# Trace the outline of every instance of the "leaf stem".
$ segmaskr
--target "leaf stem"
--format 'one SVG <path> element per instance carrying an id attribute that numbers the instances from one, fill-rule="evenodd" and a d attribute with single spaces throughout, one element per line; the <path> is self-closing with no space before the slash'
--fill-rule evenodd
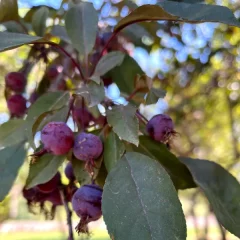
<path id="1" fill-rule="evenodd" d="M 63 204 L 67 215 L 68 232 L 68 240 L 74 240 L 73 232 L 72 221 L 72 213 L 69 207 L 66 197 L 64 190 L 61 187 L 59 190 L 62 201 Z"/>
<path id="2" fill-rule="evenodd" d="M 103 48 L 97 61 L 95 65 L 92 70 L 91 74 L 89 75 L 92 76 L 94 74 L 96 67 L 101 58 L 102 58 L 105 51 L 110 43 L 116 36 L 119 32 L 120 31 L 115 31 L 117 32 L 114 32 L 110 38 L 109 38 L 107 42 Z"/>
<path id="3" fill-rule="evenodd" d="M 75 59 L 62 47 L 58 44 L 50 41 L 45 41 L 47 42 L 34 42 L 31 44 L 46 44 L 51 45 L 51 46 L 56 48 L 60 50 L 68 57 L 69 57 L 74 65 L 78 70 L 82 79 L 86 82 L 86 80 L 81 68 Z"/>
<path id="4" fill-rule="evenodd" d="M 137 88 L 126 98 L 126 102 L 127 100 L 128 102 L 137 94 L 140 89 L 138 88 Z"/>
<path id="5" fill-rule="evenodd" d="M 28 35 L 28 30 L 24 24 L 19 20 L 15 20 L 16 23 L 20 26 L 21 26 L 21 27 L 26 35 L 27 33 Z"/>
<path id="6" fill-rule="evenodd" d="M 141 121 L 144 122 L 142 123 L 146 125 L 148 122 L 148 121 L 137 109 L 136 114 L 137 118 Z"/>

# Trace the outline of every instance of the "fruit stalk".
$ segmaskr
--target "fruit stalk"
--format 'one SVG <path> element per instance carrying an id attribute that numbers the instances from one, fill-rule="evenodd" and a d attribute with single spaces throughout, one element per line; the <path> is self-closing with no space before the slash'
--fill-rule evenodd
<path id="1" fill-rule="evenodd" d="M 68 240 L 74 240 L 73 230 L 72 221 L 72 213 L 69 207 L 67 199 L 63 189 L 59 189 L 61 198 L 66 212 L 67 217 L 68 231 Z"/>

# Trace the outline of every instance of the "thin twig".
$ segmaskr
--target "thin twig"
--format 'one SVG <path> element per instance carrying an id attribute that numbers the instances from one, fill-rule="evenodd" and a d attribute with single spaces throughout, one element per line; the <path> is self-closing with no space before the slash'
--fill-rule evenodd
<path id="1" fill-rule="evenodd" d="M 72 223 L 72 213 L 70 209 L 67 201 L 66 196 L 63 189 L 59 189 L 61 198 L 67 215 L 68 233 L 68 240 L 74 240 L 73 230 Z"/>
<path id="2" fill-rule="evenodd" d="M 221 235 L 221 240 L 227 240 L 226 235 L 226 233 L 225 228 L 224 230 L 221 224 L 220 224 L 218 220 L 217 221 L 218 225 Z"/>
<path id="3" fill-rule="evenodd" d="M 27 35 L 28 31 L 28 30 L 24 24 L 19 20 L 15 20 L 16 23 L 20 26 L 21 26 L 22 30 L 23 28 L 24 33 L 26 33 Z"/>
<path id="4" fill-rule="evenodd" d="M 148 122 L 148 121 L 137 109 L 136 114 L 136 115 L 140 121 L 141 121 L 145 124 L 149 123 Z"/>
<path id="5" fill-rule="evenodd" d="M 78 70 L 82 79 L 86 82 L 86 80 L 83 73 L 81 68 L 74 58 L 62 47 L 58 44 L 53 42 L 48 41 L 44 42 L 40 41 L 42 42 L 34 42 L 31 44 L 47 44 L 52 46 L 60 50 L 68 57 L 69 57 L 74 65 Z"/>
<path id="6" fill-rule="evenodd" d="M 102 57 L 109 44 L 116 36 L 119 32 L 120 31 L 115 31 L 117 32 L 114 32 L 110 38 L 109 38 L 107 42 L 103 48 L 97 61 L 93 68 L 91 73 L 90 76 L 92 76 L 94 74 L 96 67 L 98 63 Z"/>
<path id="7" fill-rule="evenodd" d="M 138 88 L 134 89 L 134 91 L 126 98 L 126 102 L 127 100 L 128 102 L 137 94 L 140 89 Z"/>

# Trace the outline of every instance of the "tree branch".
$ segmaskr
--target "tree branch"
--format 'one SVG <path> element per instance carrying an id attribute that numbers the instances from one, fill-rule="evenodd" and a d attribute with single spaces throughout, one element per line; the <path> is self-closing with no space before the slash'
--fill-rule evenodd
<path id="1" fill-rule="evenodd" d="M 68 233 L 68 240 L 74 240 L 73 232 L 72 221 L 71 216 L 72 218 L 72 213 L 69 207 L 66 197 L 64 190 L 61 188 L 60 189 L 59 188 L 60 194 L 62 201 L 63 204 L 67 215 Z"/>

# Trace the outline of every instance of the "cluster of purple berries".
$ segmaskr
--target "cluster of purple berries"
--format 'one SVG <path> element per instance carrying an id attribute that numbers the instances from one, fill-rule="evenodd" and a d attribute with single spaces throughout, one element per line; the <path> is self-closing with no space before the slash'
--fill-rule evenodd
<path id="1" fill-rule="evenodd" d="M 60 193 L 60 189 L 62 189 L 64 194 L 67 201 L 72 203 L 72 208 L 80 218 L 80 222 L 76 227 L 76 231 L 79 233 L 89 233 L 88 228 L 88 224 L 89 222 L 98 220 L 102 214 L 101 208 L 102 190 L 100 187 L 94 184 L 84 185 L 78 189 L 74 184 L 75 178 L 72 165 L 69 161 L 65 169 L 65 174 L 69 180 L 69 185 L 63 185 L 61 182 L 61 176 L 59 172 L 50 180 L 48 182 L 41 184 L 29 189 L 24 188 L 22 192 L 24 197 L 27 201 L 28 206 L 30 211 L 35 212 L 31 209 L 39 203 L 41 211 L 45 213 L 46 218 L 54 219 L 55 210 L 57 206 L 63 205 L 63 201 Z M 45 205 L 46 201 L 52 203 L 52 208 L 50 213 L 46 210 Z"/>
<path id="2" fill-rule="evenodd" d="M 74 135 L 71 129 L 63 122 L 50 122 L 42 129 L 41 134 L 41 140 L 44 146 L 44 150 L 54 155 L 62 155 L 67 154 L 73 147 L 73 153 L 76 158 L 89 164 L 89 163 L 93 164 L 94 160 L 100 157 L 103 150 L 103 145 L 99 137 L 90 133 L 80 132 L 74 139 Z"/>
<path id="3" fill-rule="evenodd" d="M 27 107 L 26 106 L 26 100 L 22 95 L 26 86 L 27 81 L 24 74 L 20 72 L 10 72 L 5 76 L 5 80 L 6 90 L 10 92 L 10 93 L 7 99 L 7 106 L 9 110 L 11 117 L 21 118 L 26 112 Z"/>

